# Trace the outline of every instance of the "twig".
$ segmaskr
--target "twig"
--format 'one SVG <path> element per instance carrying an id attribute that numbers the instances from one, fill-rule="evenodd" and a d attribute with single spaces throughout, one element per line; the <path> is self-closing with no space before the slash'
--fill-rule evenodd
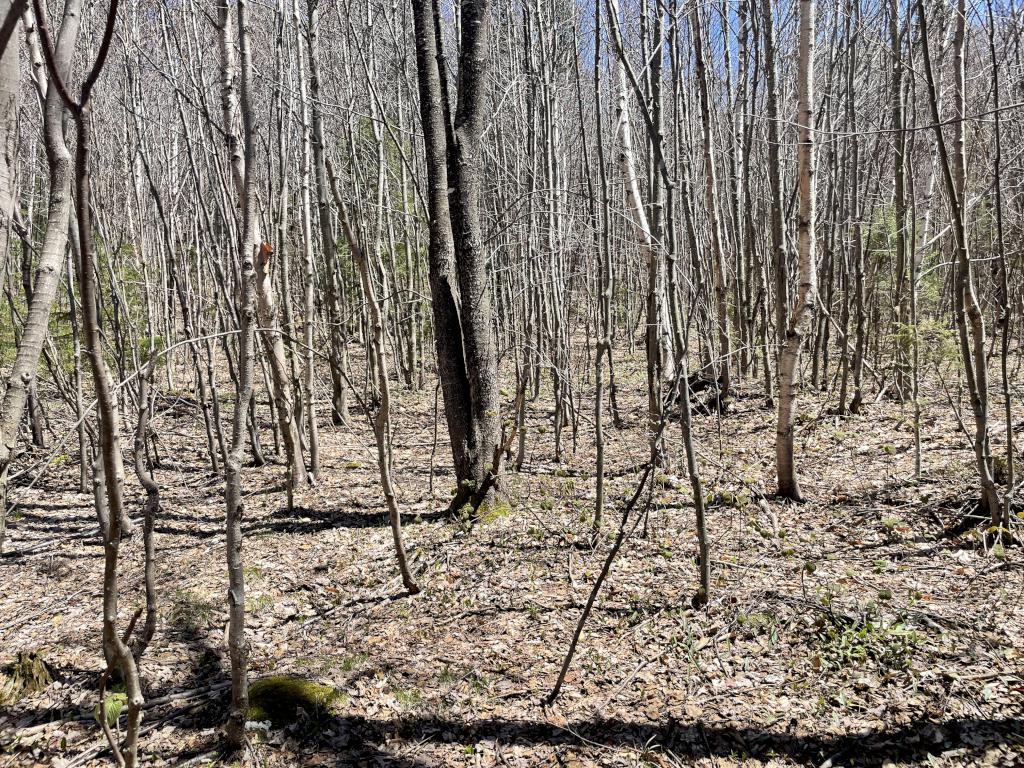
<path id="1" fill-rule="evenodd" d="M 632 497 L 623 509 L 619 530 L 614 543 L 595 582 L 585 607 L 581 615 L 555 684 L 545 701 L 548 706 L 556 700 L 574 655 L 585 624 L 592 610 L 598 594 L 611 569 L 612 564 L 628 534 L 632 533 L 643 516 L 639 516 L 627 533 L 630 514 L 641 496 L 652 473 L 653 463 L 648 463 L 640 481 Z"/>

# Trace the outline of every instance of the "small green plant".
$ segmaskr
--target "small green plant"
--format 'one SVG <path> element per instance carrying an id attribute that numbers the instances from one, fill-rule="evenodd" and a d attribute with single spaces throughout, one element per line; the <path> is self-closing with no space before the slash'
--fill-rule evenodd
<path id="1" fill-rule="evenodd" d="M 114 692 L 107 695 L 102 702 L 102 713 L 100 704 L 96 705 L 93 710 L 93 717 L 99 725 L 105 720 L 108 727 L 113 727 L 117 721 L 121 713 L 127 705 L 127 695 L 123 692 Z"/>
<path id="2" fill-rule="evenodd" d="M 481 504 L 477 512 L 477 517 L 481 524 L 489 524 L 511 515 L 511 507 L 506 501 L 502 500 L 490 501 L 484 500 Z"/>
<path id="3" fill-rule="evenodd" d="M 400 689 L 395 691 L 395 700 L 404 707 L 410 709 L 418 707 L 423 703 L 423 695 L 418 689 Z"/>
<path id="4" fill-rule="evenodd" d="M 356 653 L 344 659 L 341 664 L 341 670 L 345 672 L 350 672 L 361 666 L 369 659 L 369 655 L 365 653 Z"/>
<path id="5" fill-rule="evenodd" d="M 884 517 L 880 522 L 886 535 L 892 537 L 896 535 L 902 523 L 901 519 L 897 517 Z"/>
<path id="6" fill-rule="evenodd" d="M 273 606 L 274 602 L 273 598 L 269 594 L 265 594 L 251 595 L 246 597 L 246 612 L 257 616 Z"/>
<path id="7" fill-rule="evenodd" d="M 818 621 L 816 635 L 820 651 L 817 662 L 826 668 L 834 670 L 860 665 L 871 661 L 886 669 L 901 670 L 909 668 L 915 652 L 923 640 L 921 634 L 901 620 L 885 621 L 874 610 L 853 621 L 839 622 L 823 617 Z"/>
<path id="8" fill-rule="evenodd" d="M 728 490 L 724 490 L 716 492 L 709 493 L 705 500 L 708 507 L 722 507 L 740 510 L 746 507 L 750 502 L 750 498 L 745 494 L 738 493 Z"/>
<path id="9" fill-rule="evenodd" d="M 473 692 L 481 695 L 487 693 L 488 689 L 490 685 L 490 681 L 483 675 L 475 672 L 471 672 L 468 677 L 468 681 Z"/>
<path id="10" fill-rule="evenodd" d="M 761 612 L 747 614 L 738 614 L 737 623 L 746 635 L 751 638 L 762 636 L 767 636 L 772 646 L 778 642 L 779 621 L 775 615 Z"/>
<path id="11" fill-rule="evenodd" d="M 213 604 L 190 590 L 177 590 L 173 596 L 170 617 L 171 623 L 190 632 L 198 632 L 206 629 L 211 622 L 215 609 Z"/>

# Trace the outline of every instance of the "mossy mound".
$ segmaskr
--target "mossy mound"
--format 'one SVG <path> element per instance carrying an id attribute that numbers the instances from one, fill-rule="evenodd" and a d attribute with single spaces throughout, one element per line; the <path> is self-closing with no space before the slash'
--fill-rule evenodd
<path id="1" fill-rule="evenodd" d="M 304 679 L 285 675 L 274 675 L 253 682 L 249 690 L 249 708 L 246 720 L 262 722 L 269 721 L 276 728 L 281 728 L 298 721 L 300 708 L 309 718 L 316 719 L 327 715 L 332 705 L 340 702 L 345 695 L 329 686 Z"/>
<path id="2" fill-rule="evenodd" d="M 53 676 L 42 652 L 28 651 L 22 651 L 17 654 L 14 661 L 0 674 L 0 704 L 10 704 L 29 694 L 43 690 L 53 682 Z"/>

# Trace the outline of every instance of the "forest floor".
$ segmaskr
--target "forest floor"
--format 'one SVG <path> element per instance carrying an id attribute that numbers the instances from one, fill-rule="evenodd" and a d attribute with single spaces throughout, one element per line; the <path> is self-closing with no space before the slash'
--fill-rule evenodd
<path id="1" fill-rule="evenodd" d="M 401 589 L 378 481 L 372 432 L 355 409 L 349 427 L 322 426 L 322 478 L 286 509 L 282 466 L 246 469 L 245 567 L 252 679 L 288 673 L 331 686 L 338 693 L 326 711 L 255 735 L 249 765 L 416 766 L 755 766 L 1024 765 L 1024 556 L 1019 547 L 987 548 L 977 530 L 957 531 L 975 497 L 970 449 L 939 389 L 925 409 L 922 478 L 913 482 L 913 430 L 910 406 L 869 400 L 861 416 L 837 419 L 813 393 L 803 392 L 797 456 L 808 502 L 798 505 L 774 500 L 774 415 L 754 392 L 737 398 L 729 415 L 696 417 L 713 552 L 713 592 L 706 608 L 690 608 L 697 577 L 692 497 L 682 468 L 659 474 L 646 527 L 625 543 L 585 630 L 560 699 L 544 708 L 578 618 L 616 530 L 622 501 L 633 492 L 646 454 L 641 367 L 619 364 L 623 429 L 608 428 L 610 493 L 604 534 L 594 549 L 588 535 L 594 495 L 593 431 L 586 398 L 577 452 L 555 463 L 550 410 L 541 402 L 531 404 L 527 463 L 506 479 L 506 500 L 473 522 L 439 515 L 451 490 L 443 423 L 430 495 L 435 392 L 397 391 L 395 467 L 407 541 L 424 592 L 410 598 Z M 44 650 L 56 682 L 0 711 L 0 765 L 109 765 L 104 739 L 93 716 L 103 664 L 99 641 L 103 557 L 90 495 L 78 494 L 75 459 L 62 456 L 31 488 L 14 486 L 7 550 L 29 554 L 0 558 L 0 667 L 25 650 Z M 142 741 L 145 764 L 227 764 L 216 752 L 227 701 L 223 478 L 210 475 L 198 412 L 165 399 L 153 424 L 160 434 L 162 508 L 156 535 L 161 622 L 141 665 L 147 704 Z M 122 626 L 141 602 L 142 536 L 137 534 L 123 544 Z M 140 515 L 144 494 L 131 477 L 125 489 L 133 515 Z M 667 434 L 675 467 L 683 467 L 678 423 Z"/>

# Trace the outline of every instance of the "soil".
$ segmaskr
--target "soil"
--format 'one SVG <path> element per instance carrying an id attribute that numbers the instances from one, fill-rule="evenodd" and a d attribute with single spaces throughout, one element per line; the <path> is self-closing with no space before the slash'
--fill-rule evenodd
<path id="1" fill-rule="evenodd" d="M 580 642 L 561 695 L 552 706 L 543 705 L 647 454 L 642 367 L 624 360 L 617 364 L 624 427 L 607 429 L 609 504 L 602 534 L 592 546 L 594 448 L 591 388 L 585 390 L 577 439 L 565 430 L 566 458 L 556 463 L 549 402 L 530 403 L 526 464 L 504 480 L 504 498 L 474 520 L 444 514 L 453 485 L 443 427 L 434 451 L 434 391 L 395 390 L 395 469 L 407 543 L 423 593 L 409 597 L 401 589 L 376 466 L 372 432 L 357 409 L 346 428 L 321 424 L 323 470 L 316 486 L 297 492 L 293 509 L 286 508 L 282 465 L 245 469 L 245 554 L 251 678 L 288 674 L 329 686 L 337 692 L 327 716 L 302 712 L 285 728 L 254 729 L 246 764 L 262 766 L 783 766 L 1024 765 L 1024 573 L 1019 546 L 993 546 L 976 526 L 961 524 L 976 506 L 971 451 L 940 391 L 925 394 L 922 475 L 915 480 L 912 408 L 888 401 L 868 402 L 862 415 L 838 418 L 823 395 L 802 391 L 797 463 L 808 502 L 795 504 L 774 499 L 774 417 L 749 383 L 726 416 L 702 415 L 696 424 L 712 539 L 713 579 L 709 605 L 691 609 L 697 574 L 694 516 L 677 422 L 668 429 L 669 465 L 657 473 L 649 511 L 616 560 Z M 94 712 L 103 665 L 100 641 L 102 553 L 91 495 L 77 493 L 77 466 L 64 447 L 24 457 L 0 573 L 0 666 L 22 651 L 42 651 L 55 682 L 0 709 L 0 766 L 111 764 Z M 146 700 L 142 749 L 146 765 L 232 765 L 218 749 L 227 700 L 223 477 L 211 475 L 199 413 L 187 403 L 164 396 L 152 425 L 159 434 L 161 509 L 156 538 L 161 613 L 158 632 L 141 662 Z M 141 533 L 122 546 L 121 626 L 143 602 Z M 132 515 L 141 515 L 144 493 L 131 476 L 125 488 Z"/>

